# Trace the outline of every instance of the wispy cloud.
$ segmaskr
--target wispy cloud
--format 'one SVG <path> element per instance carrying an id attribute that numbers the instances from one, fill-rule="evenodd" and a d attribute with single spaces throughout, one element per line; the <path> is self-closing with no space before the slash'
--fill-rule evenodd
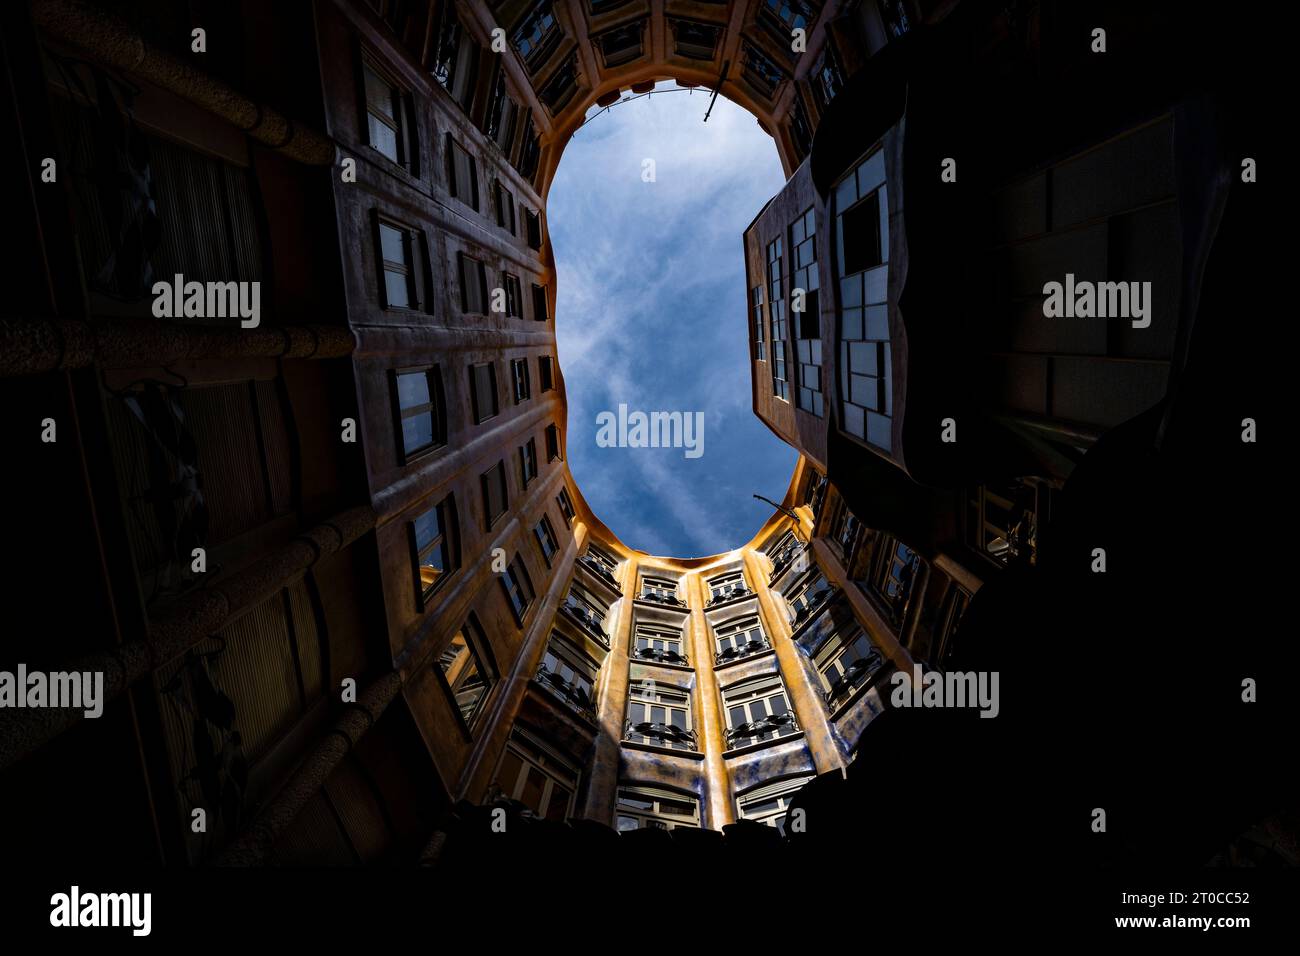
<path id="1" fill-rule="evenodd" d="M 635 100 L 594 119 L 569 143 L 548 199 L 548 222 L 558 269 L 557 339 L 569 402 L 568 460 L 583 493 L 602 520 L 630 546 L 654 553 L 693 556 L 728 550 L 750 538 L 769 510 L 749 497 L 754 491 L 779 499 L 788 482 L 796 455 L 752 416 L 742 230 L 784 182 L 774 144 L 747 112 L 720 98 L 707 124 L 702 124 L 706 96 L 671 93 Z M 705 455 L 686 460 L 680 449 L 597 448 L 596 415 L 622 403 L 633 409 L 699 411 L 705 414 Z M 654 182 L 643 182 L 644 160 L 654 160 Z"/>

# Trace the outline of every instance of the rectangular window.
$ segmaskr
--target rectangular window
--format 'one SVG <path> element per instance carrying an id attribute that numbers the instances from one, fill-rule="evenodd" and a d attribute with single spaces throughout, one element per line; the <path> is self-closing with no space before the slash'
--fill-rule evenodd
<path id="1" fill-rule="evenodd" d="M 677 828 L 698 828 L 700 824 L 699 800 L 694 796 L 654 786 L 630 785 L 619 785 L 617 801 L 617 828 L 619 832 L 648 828 L 671 830 Z"/>
<path id="2" fill-rule="evenodd" d="M 401 456 L 404 463 L 423 451 L 444 445 L 446 440 L 445 402 L 439 366 L 393 372 L 394 391 L 401 441 Z"/>
<path id="3" fill-rule="evenodd" d="M 820 59 L 809 76 L 810 83 L 819 111 L 824 112 L 831 101 L 843 86 L 843 78 L 833 44 L 828 39 Z"/>
<path id="4" fill-rule="evenodd" d="M 539 381 L 539 387 L 542 392 L 548 391 L 554 388 L 552 364 L 552 359 L 548 356 L 542 356 L 538 358 Z"/>
<path id="5" fill-rule="evenodd" d="M 511 38 L 513 43 L 530 72 L 535 72 L 542 64 L 559 43 L 561 32 L 550 0 L 541 0 L 532 7 L 515 28 Z"/>
<path id="6" fill-rule="evenodd" d="M 669 22 L 673 31 L 674 52 L 679 56 L 691 59 L 710 61 L 714 59 L 722 29 L 717 25 L 685 20 L 670 18 Z"/>
<path id="7" fill-rule="evenodd" d="M 381 279 L 383 294 L 383 307 L 388 308 L 418 308 L 416 281 L 415 249 L 418 236 L 417 231 L 390 221 L 378 219 L 379 258 L 381 265 Z"/>
<path id="8" fill-rule="evenodd" d="M 767 276 L 769 295 L 769 306 L 772 328 L 772 376 L 774 397 L 789 401 L 789 389 L 786 366 L 785 340 L 786 336 L 786 305 L 783 282 L 783 240 L 779 236 L 767 245 Z"/>
<path id="9" fill-rule="evenodd" d="M 642 580 L 641 597 L 659 603 L 677 604 L 681 603 L 678 597 L 678 586 L 676 581 L 664 578 L 658 578 L 646 576 Z"/>
<path id="10" fill-rule="evenodd" d="M 459 565 L 459 531 L 454 496 L 448 495 L 445 499 L 416 518 L 410 525 L 415 567 L 416 588 L 418 605 L 422 608 L 425 601 Z"/>
<path id="11" fill-rule="evenodd" d="M 527 243 L 529 247 L 535 250 L 540 250 L 542 245 L 541 219 L 539 214 L 531 210 L 525 209 L 526 233 Z"/>
<path id="12" fill-rule="evenodd" d="M 528 365 L 527 358 L 511 360 L 512 381 L 514 402 L 518 404 L 530 398 L 530 386 Z"/>
<path id="13" fill-rule="evenodd" d="M 888 274 L 888 204 L 883 151 L 875 150 L 835 186 L 834 195 L 838 280 L 840 287 L 839 335 L 840 339 L 840 428 L 846 433 L 888 453 L 892 450 L 892 361 L 887 298 Z"/>
<path id="14" fill-rule="evenodd" d="M 716 645 L 715 665 L 719 665 L 743 659 L 769 649 L 770 645 L 765 637 L 758 616 L 753 615 L 720 623 L 714 629 Z"/>
<path id="15" fill-rule="evenodd" d="M 793 320 L 795 328 L 796 394 L 798 407 L 818 417 L 824 417 L 824 406 L 822 387 L 822 359 L 820 333 L 819 276 L 816 247 L 816 229 L 815 210 L 811 207 L 791 225 L 791 289 Z"/>
<path id="16" fill-rule="evenodd" d="M 572 501 L 566 488 L 562 488 L 557 496 L 557 501 L 562 515 L 567 525 L 571 526 L 576 514 Z"/>
<path id="17" fill-rule="evenodd" d="M 487 288 L 486 269 L 483 263 L 477 259 L 462 252 L 459 256 L 459 267 L 461 286 L 461 300 L 462 312 L 466 314 L 487 314 Z"/>
<path id="18" fill-rule="evenodd" d="M 476 42 L 463 27 L 458 19 L 453 2 L 439 3 L 439 25 L 430 70 L 436 80 L 466 112 L 472 103 L 478 64 L 479 48 Z"/>
<path id="19" fill-rule="evenodd" d="M 472 410 L 475 424 L 481 423 L 498 415 L 497 393 L 494 363 L 472 364 L 469 369 Z"/>
<path id="20" fill-rule="evenodd" d="M 586 634 L 593 637 L 604 646 L 608 647 L 608 636 L 604 629 L 604 623 L 609 611 L 608 602 L 601 600 L 576 580 L 571 583 L 562 608 L 568 616 L 579 624 Z"/>
<path id="21" fill-rule="evenodd" d="M 548 567 L 552 566 L 553 559 L 558 550 L 558 545 L 553 528 L 547 516 L 543 516 L 541 520 L 534 528 L 534 533 L 544 559 Z"/>
<path id="22" fill-rule="evenodd" d="M 913 585 L 923 567 L 923 559 L 916 552 L 901 541 L 891 536 L 882 536 L 873 561 L 874 565 L 871 578 L 871 591 L 885 608 L 889 622 L 896 628 L 900 627 L 905 617 Z"/>
<path id="23" fill-rule="evenodd" d="M 494 185 L 495 206 L 497 225 L 509 232 L 513 236 L 516 232 L 514 195 L 498 180 Z"/>
<path id="24" fill-rule="evenodd" d="M 634 681 L 629 686 L 628 716 L 624 739 L 633 742 L 661 746 L 679 750 L 696 751 L 695 735 L 691 729 L 690 694 L 689 689 L 672 686 L 659 681 Z"/>
<path id="25" fill-rule="evenodd" d="M 449 189 L 451 195 L 477 211 L 479 207 L 477 167 L 472 155 L 468 152 L 448 132 L 446 140 L 447 145 L 446 152 Z"/>
<path id="26" fill-rule="evenodd" d="M 505 79 L 505 70 L 498 71 L 487 113 L 486 135 L 508 156 L 513 142 L 518 106 L 509 95 Z"/>
<path id="27" fill-rule="evenodd" d="M 505 513 L 508 506 L 508 493 L 504 461 L 500 461 L 481 476 L 481 483 L 486 521 L 488 531 Z"/>
<path id="28" fill-rule="evenodd" d="M 643 36 L 646 20 L 637 20 L 605 32 L 593 38 L 599 49 L 606 68 L 614 67 L 628 63 L 640 57 L 643 52 Z"/>
<path id="29" fill-rule="evenodd" d="M 751 292 L 751 304 L 755 357 L 756 361 L 766 361 L 765 336 L 764 337 L 763 286 L 754 286 Z"/>
<path id="30" fill-rule="evenodd" d="M 742 570 L 710 578 L 707 583 L 711 597 L 711 603 L 724 601 L 748 593 Z"/>
<path id="31" fill-rule="evenodd" d="M 845 631 L 838 631 L 826 640 L 813 656 L 814 665 L 820 675 L 823 693 L 832 710 L 836 710 L 852 699 L 857 691 L 867 686 L 875 675 L 879 674 L 886 663 L 882 654 L 858 625 L 852 625 Z"/>
<path id="32" fill-rule="evenodd" d="M 519 450 L 522 484 L 525 488 L 538 474 L 537 452 L 534 439 L 530 438 Z"/>
<path id="33" fill-rule="evenodd" d="M 577 89 L 576 78 L 576 56 L 570 56 L 568 60 L 555 69 L 548 80 L 537 91 L 539 100 L 545 105 L 552 115 L 558 115 L 572 98 Z"/>
<path id="34" fill-rule="evenodd" d="M 549 424 L 545 430 L 545 442 L 547 458 L 548 463 L 561 459 L 559 428 L 555 424 Z"/>
<path id="35" fill-rule="evenodd" d="M 540 142 L 538 137 L 534 132 L 531 113 L 526 113 L 519 163 L 517 167 L 520 175 L 531 182 L 537 170 L 540 159 Z"/>
<path id="36" fill-rule="evenodd" d="M 777 829 L 784 835 L 786 831 L 786 820 L 792 800 L 801 788 L 813 778 L 809 776 L 801 776 L 764 785 L 749 791 L 738 797 L 737 802 L 740 818 L 754 820 Z"/>
<path id="37" fill-rule="evenodd" d="M 743 75 L 749 83 L 758 93 L 767 98 L 772 98 L 784 78 L 784 74 L 776 64 L 756 47 L 745 41 L 743 45 Z"/>
<path id="38" fill-rule="evenodd" d="M 502 275 L 506 301 L 506 316 L 521 318 L 522 314 L 521 288 L 519 279 L 512 274 L 503 272 Z"/>
<path id="39" fill-rule="evenodd" d="M 537 681 L 574 710 L 592 719 L 596 717 L 596 709 L 594 688 L 599 670 L 598 664 L 582 651 L 563 638 L 559 632 L 553 632 L 537 676 Z"/>
<path id="40" fill-rule="evenodd" d="M 510 799 L 520 801 L 542 818 L 557 822 L 565 820 L 572 812 L 579 779 L 578 771 L 530 736 L 516 729 L 507 744 L 497 771 L 494 789 Z"/>
<path id="41" fill-rule="evenodd" d="M 818 571 L 799 582 L 785 598 L 792 617 L 792 624 L 796 629 L 803 624 L 831 593 L 829 584 L 822 572 Z"/>
<path id="42" fill-rule="evenodd" d="M 532 287 L 533 311 L 533 318 L 535 321 L 544 322 L 548 320 L 548 303 L 546 290 L 544 286 L 533 284 Z"/>
<path id="43" fill-rule="evenodd" d="M 680 630 L 675 631 L 668 628 L 638 623 L 635 630 L 634 641 L 630 653 L 633 658 L 671 664 L 689 665 L 689 660 L 683 649 L 683 637 Z"/>
<path id="44" fill-rule="evenodd" d="M 367 120 L 367 142 L 370 147 L 396 164 L 405 165 L 411 152 L 407 141 L 409 129 L 405 121 L 405 97 L 402 91 L 383 75 L 367 58 L 362 67 L 365 92 Z"/>
<path id="45" fill-rule="evenodd" d="M 771 674 L 748 679 L 722 689 L 723 706 L 727 717 L 726 741 L 729 750 L 798 733 L 799 727 L 779 675 Z"/>
<path id="46" fill-rule="evenodd" d="M 521 625 L 525 616 L 535 597 L 531 580 L 520 556 L 517 553 L 500 579 L 508 602 L 517 623 Z"/>
<path id="47" fill-rule="evenodd" d="M 440 672 L 466 729 L 472 731 L 484 711 L 484 704 L 497 679 L 495 666 L 488 643 L 476 618 L 471 614 L 464 626 L 455 633 L 439 658 Z"/>

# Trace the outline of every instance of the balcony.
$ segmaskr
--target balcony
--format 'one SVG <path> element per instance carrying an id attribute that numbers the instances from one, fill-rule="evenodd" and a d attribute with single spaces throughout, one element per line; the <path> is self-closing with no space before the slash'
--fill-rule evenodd
<path id="1" fill-rule="evenodd" d="M 572 681 L 566 680 L 557 673 L 548 668 L 544 660 L 535 677 L 536 682 L 558 697 L 574 711 L 593 722 L 596 720 L 596 708 L 586 689 Z"/>
<path id="2" fill-rule="evenodd" d="M 798 606 L 792 623 L 796 628 L 808 620 L 833 592 L 834 588 L 828 584 L 809 595 L 803 604 Z"/>
<path id="3" fill-rule="evenodd" d="M 764 652 L 772 648 L 766 637 L 755 640 L 751 640 L 742 645 L 734 646 L 718 651 L 715 655 L 715 667 L 741 660 Z"/>
<path id="4" fill-rule="evenodd" d="M 638 599 L 671 607 L 686 609 L 688 605 L 673 594 L 651 590 L 647 590 L 640 595 Z"/>
<path id="5" fill-rule="evenodd" d="M 728 749 L 734 749 L 758 742 L 766 741 L 797 733 L 799 728 L 797 719 L 793 711 L 778 715 L 770 715 L 728 730 L 726 736 Z"/>
<path id="6" fill-rule="evenodd" d="M 695 735 L 692 731 L 670 724 L 646 722 L 633 724 L 631 720 L 626 720 L 623 739 L 638 742 L 637 737 L 647 738 L 663 746 L 698 752 Z"/>
<path id="7" fill-rule="evenodd" d="M 751 595 L 753 592 L 743 585 L 736 585 L 725 589 L 713 596 L 705 607 L 710 607 L 725 603 L 739 598 Z"/>
<path id="8" fill-rule="evenodd" d="M 873 649 L 869 654 L 856 660 L 850 664 L 841 678 L 825 694 L 827 702 L 833 710 L 837 709 L 874 676 L 884 665 L 885 661 L 880 651 Z"/>
<path id="9" fill-rule="evenodd" d="M 609 569 L 598 560 L 584 554 L 578 558 L 578 563 L 595 576 L 617 591 L 620 590 L 618 583 Z"/>
<path id="10" fill-rule="evenodd" d="M 669 649 L 660 649 L 652 647 L 636 648 L 632 653 L 632 657 L 638 660 L 647 660 L 659 663 L 673 664 L 690 667 L 689 658 L 685 654 Z"/>
<path id="11" fill-rule="evenodd" d="M 804 551 L 803 545 L 792 545 L 770 556 L 773 564 L 772 578 L 774 579 L 784 572 L 794 560 L 798 558 Z"/>
<path id="12" fill-rule="evenodd" d="M 589 607 L 573 598 L 568 598 L 562 608 L 567 616 L 581 627 L 581 629 L 593 638 L 603 647 L 608 650 L 610 646 L 609 634 L 604 630 L 601 618 Z"/>

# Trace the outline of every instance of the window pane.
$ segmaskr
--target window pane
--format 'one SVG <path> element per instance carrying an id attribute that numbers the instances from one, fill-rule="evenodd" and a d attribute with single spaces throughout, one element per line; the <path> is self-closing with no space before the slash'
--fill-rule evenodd
<path id="1" fill-rule="evenodd" d="M 415 529 L 417 550 L 423 551 L 428 544 L 438 537 L 441 532 L 439 519 L 438 508 L 433 508 L 418 517 L 415 521 Z"/>
<path id="2" fill-rule="evenodd" d="M 397 379 L 399 404 L 402 409 L 408 409 L 429 403 L 428 375 L 424 372 L 398 374 Z"/>
<path id="3" fill-rule="evenodd" d="M 395 162 L 398 162 L 398 152 L 396 132 L 376 117 L 372 115 L 368 117 L 369 123 L 369 139 L 370 145 L 383 155 Z"/>
<path id="4" fill-rule="evenodd" d="M 423 414 L 402 418 L 402 438 L 404 451 L 409 454 L 427 447 L 433 443 L 433 425 L 432 416 L 428 414 Z"/>
<path id="5" fill-rule="evenodd" d="M 386 301 L 389 306 L 404 308 L 410 306 L 408 279 L 405 275 L 386 270 L 384 274 L 386 290 Z"/>
<path id="6" fill-rule="evenodd" d="M 406 262 L 404 237 L 401 231 L 387 224 L 380 223 L 379 228 L 382 255 L 384 259 L 391 262 L 405 264 Z"/>

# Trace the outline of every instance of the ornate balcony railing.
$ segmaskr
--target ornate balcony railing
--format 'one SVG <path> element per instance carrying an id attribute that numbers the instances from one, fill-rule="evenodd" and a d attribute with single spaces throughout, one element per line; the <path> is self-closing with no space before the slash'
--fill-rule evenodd
<path id="1" fill-rule="evenodd" d="M 661 649 L 652 647 L 636 648 L 632 653 L 633 658 L 644 660 L 651 660 L 661 663 L 668 663 L 689 666 L 690 662 L 685 654 L 669 649 Z"/>
<path id="2" fill-rule="evenodd" d="M 602 623 L 596 613 L 584 604 L 573 599 L 569 599 L 562 607 L 563 611 L 606 649 L 610 648 L 610 641 L 608 633 L 602 628 Z"/>
<path id="3" fill-rule="evenodd" d="M 608 568 L 599 561 L 584 555 L 579 557 L 577 562 L 597 577 L 604 581 L 614 588 L 618 589 L 618 583 Z"/>
<path id="4" fill-rule="evenodd" d="M 770 650 L 771 646 L 765 637 L 757 640 L 750 640 L 741 645 L 733 646 L 718 651 L 715 655 L 715 666 L 733 662 Z"/>
<path id="5" fill-rule="evenodd" d="M 653 591 L 645 591 L 640 595 L 640 599 L 670 606 L 685 608 L 687 604 L 674 595 Z"/>
<path id="6" fill-rule="evenodd" d="M 792 711 L 779 715 L 769 715 L 756 721 L 740 725 L 727 731 L 726 737 L 728 748 L 735 748 L 756 741 L 763 741 L 796 733 L 799 729 L 797 718 Z"/>
<path id="7" fill-rule="evenodd" d="M 584 687 L 573 682 L 566 680 L 546 665 L 544 660 L 534 678 L 537 682 L 580 714 L 594 720 L 596 716 L 595 704 Z"/>
<path id="8" fill-rule="evenodd" d="M 706 606 L 711 606 L 729 601 L 740 597 L 747 596 L 753 593 L 747 587 L 741 586 L 737 586 L 727 589 L 712 597 Z"/>
<path id="9" fill-rule="evenodd" d="M 649 738 L 665 746 L 698 752 L 695 735 L 692 731 L 669 724 L 650 722 L 643 722 L 634 724 L 630 719 L 625 722 L 624 739 L 633 739 L 637 737 Z"/>
<path id="10" fill-rule="evenodd" d="M 793 623 L 797 626 L 801 624 L 811 616 L 816 610 L 833 592 L 833 588 L 828 585 L 819 589 L 808 597 L 806 601 L 797 608 Z"/>
<path id="11" fill-rule="evenodd" d="M 873 649 L 869 654 L 856 660 L 850 664 L 841 678 L 826 693 L 827 702 L 833 708 L 838 707 L 885 665 L 884 657 L 879 650 Z"/>
<path id="12" fill-rule="evenodd" d="M 802 545 L 792 545 L 771 556 L 773 567 L 772 577 L 774 578 L 780 575 L 804 550 Z"/>

